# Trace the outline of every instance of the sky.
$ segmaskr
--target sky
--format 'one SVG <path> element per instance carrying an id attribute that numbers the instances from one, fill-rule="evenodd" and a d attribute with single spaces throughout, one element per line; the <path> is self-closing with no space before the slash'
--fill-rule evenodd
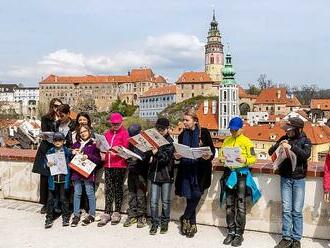
<path id="1" fill-rule="evenodd" d="M 26 86 L 36 86 L 44 78 L 50 74 L 61 75 L 125 75 L 131 68 L 149 67 L 157 74 L 164 76 L 170 82 L 175 82 L 183 71 L 204 71 L 204 47 L 214 8 L 226 53 L 230 50 L 237 82 L 245 87 L 249 84 L 256 82 L 260 74 L 264 74 L 275 83 L 296 86 L 304 84 L 315 84 L 321 88 L 329 88 L 330 78 L 330 24 L 330 0 L 272 0 L 144 0 L 69 0 L 2 0 L 0 7 L 0 82 L 9 83 L 22 83 Z"/>

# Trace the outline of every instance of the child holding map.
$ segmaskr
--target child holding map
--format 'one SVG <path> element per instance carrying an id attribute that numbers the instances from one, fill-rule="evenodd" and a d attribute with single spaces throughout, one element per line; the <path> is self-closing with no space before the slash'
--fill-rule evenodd
<path id="1" fill-rule="evenodd" d="M 80 205 L 81 201 L 82 189 L 83 183 L 85 187 L 89 205 L 89 213 L 82 222 L 82 225 L 87 225 L 95 221 L 96 203 L 94 186 L 95 178 L 95 169 L 88 175 L 83 175 L 77 171 L 74 171 L 72 175 L 72 179 L 74 183 L 74 216 L 71 223 L 71 227 L 76 227 L 80 220 Z M 82 156 L 81 160 L 83 162 L 88 160 L 95 164 L 100 164 L 101 158 L 99 149 L 96 147 L 96 143 L 94 141 L 91 137 L 92 131 L 91 127 L 88 125 L 81 125 L 77 128 L 76 135 L 76 141 L 71 148 L 73 149 L 72 153 L 77 156 Z"/>
<path id="2" fill-rule="evenodd" d="M 57 132 L 54 134 L 53 141 L 54 147 L 52 147 L 47 151 L 46 156 L 47 165 L 50 170 L 50 175 L 48 178 L 48 185 L 49 193 L 48 191 L 47 211 L 46 215 L 45 228 L 49 228 L 52 227 L 54 219 L 54 208 L 56 197 L 56 195 L 59 195 L 62 213 L 62 222 L 63 226 L 68 226 L 70 217 L 69 208 L 68 192 L 70 188 L 70 170 L 68 166 L 71 158 L 71 153 L 69 149 L 64 146 L 65 141 L 65 137 L 63 133 Z"/>

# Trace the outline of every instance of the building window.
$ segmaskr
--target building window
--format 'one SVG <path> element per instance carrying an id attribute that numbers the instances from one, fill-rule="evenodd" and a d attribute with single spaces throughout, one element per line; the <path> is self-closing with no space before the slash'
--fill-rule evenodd
<path id="1" fill-rule="evenodd" d="M 182 92 L 181 97 L 184 98 L 184 94 Z"/>
<path id="2" fill-rule="evenodd" d="M 192 91 L 194 89 L 194 85 L 192 83 L 191 87 Z"/>
<path id="3" fill-rule="evenodd" d="M 214 64 L 214 57 L 212 55 L 210 58 L 210 64 Z"/>
<path id="4" fill-rule="evenodd" d="M 194 93 L 192 93 L 192 97 L 194 97 Z"/>
<path id="5" fill-rule="evenodd" d="M 227 106 L 225 105 L 223 107 L 225 115 L 227 112 Z"/>
<path id="6" fill-rule="evenodd" d="M 227 100 L 227 91 L 224 91 L 223 97 L 224 95 L 224 100 Z"/>
<path id="7" fill-rule="evenodd" d="M 278 107 L 278 110 L 280 110 L 280 107 Z"/>

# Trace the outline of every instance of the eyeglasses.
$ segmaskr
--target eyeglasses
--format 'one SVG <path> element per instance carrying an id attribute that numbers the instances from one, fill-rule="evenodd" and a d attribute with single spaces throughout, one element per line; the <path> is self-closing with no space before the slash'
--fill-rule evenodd
<path id="1" fill-rule="evenodd" d="M 86 133 L 90 131 L 88 130 L 83 130 L 85 131 L 81 131 L 80 134 Z"/>

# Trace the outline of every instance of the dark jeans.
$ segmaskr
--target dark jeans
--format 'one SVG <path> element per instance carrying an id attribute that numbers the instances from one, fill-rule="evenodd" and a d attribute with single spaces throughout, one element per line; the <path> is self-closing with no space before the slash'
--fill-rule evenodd
<path id="1" fill-rule="evenodd" d="M 146 179 L 141 175 L 135 173 L 129 172 L 128 175 L 128 180 L 129 202 L 128 215 L 130 218 L 134 218 L 143 217 L 147 215 L 147 209 L 146 190 L 147 186 L 146 181 Z"/>
<path id="2" fill-rule="evenodd" d="M 153 224 L 155 224 L 159 225 L 159 222 L 163 223 L 167 223 L 170 221 L 171 195 L 172 183 L 151 183 L 151 191 L 150 206 L 152 221 Z M 160 197 L 161 197 L 162 205 L 162 210 L 161 219 L 159 219 L 159 209 L 158 205 Z"/>
<path id="3" fill-rule="evenodd" d="M 226 187 L 226 219 L 228 231 L 229 233 L 242 235 L 244 232 L 246 221 L 246 175 L 241 175 L 237 172 L 238 180 L 236 186 L 232 189 Z"/>
<path id="4" fill-rule="evenodd" d="M 39 203 L 45 205 L 47 205 L 48 197 L 48 176 L 46 176 L 40 175 L 39 191 L 40 195 Z"/>
<path id="5" fill-rule="evenodd" d="M 197 197 L 193 198 L 187 198 L 186 201 L 187 203 L 185 211 L 182 217 L 183 217 L 183 219 L 189 220 L 191 224 L 196 224 L 196 209 L 201 198 L 202 197 Z"/>
<path id="6" fill-rule="evenodd" d="M 54 211 L 56 200 L 56 196 L 58 193 L 61 207 L 62 214 L 62 218 L 64 221 L 64 219 L 68 220 L 70 216 L 69 207 L 69 202 L 67 194 L 68 194 L 64 187 L 64 183 L 55 183 L 55 190 L 50 190 L 49 189 L 48 194 L 47 208 L 46 219 L 54 220 Z"/>

